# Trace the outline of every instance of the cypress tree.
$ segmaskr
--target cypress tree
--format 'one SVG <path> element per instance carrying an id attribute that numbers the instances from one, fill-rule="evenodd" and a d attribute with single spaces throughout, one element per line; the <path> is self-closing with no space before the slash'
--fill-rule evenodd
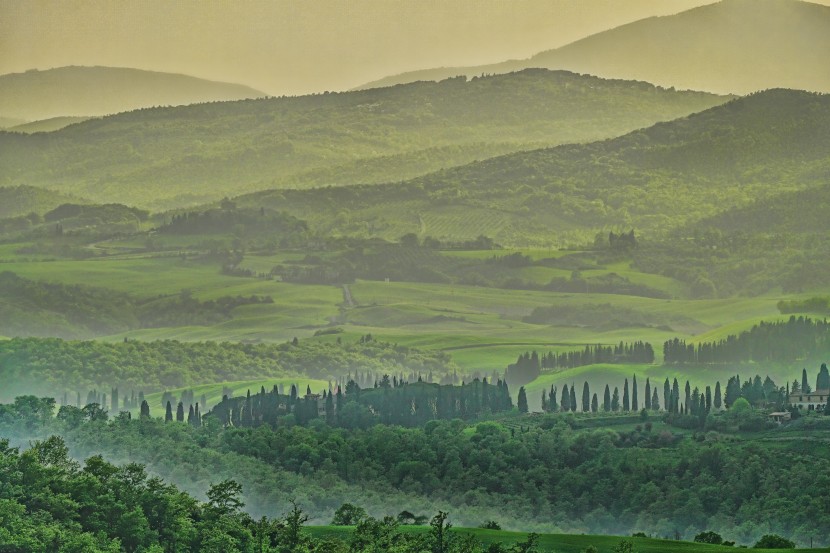
<path id="1" fill-rule="evenodd" d="M 666 378 L 664 384 L 664 388 L 663 401 L 664 407 L 667 412 L 671 411 L 672 406 L 671 395 L 671 386 L 670 382 L 668 378 Z"/>
<path id="2" fill-rule="evenodd" d="M 195 424 L 195 413 L 194 406 L 190 404 L 187 419 L 187 423 L 193 425 Z"/>
<path id="3" fill-rule="evenodd" d="M 816 386 L 816 390 L 827 391 L 830 387 L 830 372 L 827 367 L 826 363 L 822 363 L 820 367 L 819 373 L 817 377 Z"/>
<path id="4" fill-rule="evenodd" d="M 571 411 L 576 412 L 577 410 L 577 405 L 575 389 L 575 385 L 572 383 L 570 390 L 570 405 Z"/>
<path id="5" fill-rule="evenodd" d="M 651 392 L 650 379 L 647 377 L 645 388 L 645 408 L 648 410 L 652 410 L 652 399 Z"/>
<path id="6" fill-rule="evenodd" d="M 563 387 L 561 394 L 561 411 L 566 413 L 571 410 L 570 401 L 570 394 L 566 383 Z"/>
<path id="7" fill-rule="evenodd" d="M 711 411 L 712 407 L 712 393 L 711 386 L 706 386 L 705 393 L 705 408 L 707 412 L 707 413 Z"/>
<path id="8" fill-rule="evenodd" d="M 179 422 L 183 422 L 184 420 L 184 411 L 183 404 L 182 402 L 178 402 L 176 414 L 176 421 Z"/>
<path id="9" fill-rule="evenodd" d="M 200 411 L 199 404 L 195 404 L 194 417 L 194 424 L 197 428 L 202 426 L 202 417 Z"/>
<path id="10" fill-rule="evenodd" d="M 611 407 L 612 411 L 616 412 L 620 410 L 620 400 L 618 387 L 615 387 L 614 390 L 611 401 Z"/>
<path id="11" fill-rule="evenodd" d="M 689 381 L 687 379 L 685 386 L 685 404 L 688 408 L 690 405 L 692 400 L 691 393 L 691 389 Z"/>
<path id="12" fill-rule="evenodd" d="M 606 413 L 611 411 L 611 394 L 610 389 L 607 383 L 604 392 L 603 409 Z"/>
<path id="13" fill-rule="evenodd" d="M 637 384 L 636 375 L 633 375 L 632 388 L 632 411 L 639 412 L 638 391 Z"/>
<path id="14" fill-rule="evenodd" d="M 651 409 L 655 411 L 659 411 L 660 409 L 660 405 L 657 388 L 655 387 L 653 391 L 653 395 L 651 401 Z"/>
<path id="15" fill-rule="evenodd" d="M 325 411 L 326 423 L 332 427 L 335 423 L 335 411 L 333 398 L 331 392 L 326 396 L 325 405 Z"/>
<path id="16" fill-rule="evenodd" d="M 546 390 L 542 390 L 541 399 L 541 405 L 543 413 L 548 411 L 547 391 Z"/>
<path id="17" fill-rule="evenodd" d="M 528 413 L 528 406 L 526 393 L 523 386 L 519 389 L 517 402 L 519 413 Z"/>
<path id="18" fill-rule="evenodd" d="M 144 419 L 145 418 L 150 418 L 150 409 L 149 404 L 145 401 L 147 400 L 142 400 L 140 406 L 140 418 Z"/>
<path id="19" fill-rule="evenodd" d="M 807 375 L 806 368 L 802 370 L 802 382 L 801 387 L 802 393 L 807 394 L 811 393 L 811 387 L 810 387 Z"/>
<path id="20" fill-rule="evenodd" d="M 630 412 L 630 405 L 629 386 L 627 377 L 624 382 L 623 399 L 622 408 L 624 412 Z"/>
<path id="21" fill-rule="evenodd" d="M 586 381 L 583 386 L 582 399 L 582 412 L 589 412 L 590 408 L 590 399 L 591 399 L 588 382 Z"/>
<path id="22" fill-rule="evenodd" d="M 591 412 L 593 413 L 597 413 L 598 411 L 598 398 L 596 393 L 594 393 L 592 398 L 591 405 Z"/>
<path id="23" fill-rule="evenodd" d="M 166 407 L 165 418 L 165 422 L 170 422 L 173 420 L 172 407 L 171 402 L 167 400 Z"/>
<path id="24" fill-rule="evenodd" d="M 557 386 L 551 385 L 549 396 L 550 399 L 549 404 L 549 409 L 553 412 L 557 412 L 559 409 L 559 403 L 557 397 Z"/>
<path id="25" fill-rule="evenodd" d="M 679 412 L 679 401 L 680 395 L 679 386 L 678 382 L 676 378 L 674 378 L 671 392 L 673 400 L 673 407 L 672 412 L 677 413 Z"/>

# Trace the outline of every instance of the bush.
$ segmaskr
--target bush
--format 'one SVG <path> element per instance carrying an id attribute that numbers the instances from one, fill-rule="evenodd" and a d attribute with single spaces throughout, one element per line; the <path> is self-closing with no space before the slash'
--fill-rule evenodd
<path id="1" fill-rule="evenodd" d="M 752 547 L 756 549 L 795 549 L 795 543 L 787 539 L 773 534 L 764 536 Z"/>
<path id="2" fill-rule="evenodd" d="M 720 535 L 715 532 L 711 531 L 706 531 L 708 532 L 703 532 L 695 536 L 694 542 L 699 543 L 703 543 L 710 544 L 719 545 L 723 544 L 723 539 Z"/>
<path id="3" fill-rule="evenodd" d="M 349 503 L 345 503 L 336 510 L 331 524 L 335 526 L 355 526 L 367 517 L 366 511 L 362 508 Z"/>

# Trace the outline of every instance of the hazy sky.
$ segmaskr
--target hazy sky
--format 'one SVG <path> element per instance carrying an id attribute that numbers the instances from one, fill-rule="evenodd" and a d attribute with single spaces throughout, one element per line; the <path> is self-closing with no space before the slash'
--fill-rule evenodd
<path id="1" fill-rule="evenodd" d="M 201 77 L 243 83 L 274 95 L 345 89 L 388 75 L 416 69 L 454 65 L 472 65 L 525 57 L 621 24 L 654 15 L 670 15 L 712 0 L 253 0 L 249 1 L 185 0 L 0 0 L 0 74 L 71 65 L 111 65 L 185 73 Z"/>

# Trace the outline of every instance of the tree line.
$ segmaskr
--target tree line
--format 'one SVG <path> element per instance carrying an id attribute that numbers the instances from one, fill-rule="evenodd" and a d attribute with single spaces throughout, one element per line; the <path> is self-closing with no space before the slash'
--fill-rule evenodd
<path id="1" fill-rule="evenodd" d="M 622 342 L 614 346 L 594 345 L 586 345 L 584 349 L 558 353 L 551 351 L 540 356 L 536 351 L 528 352 L 519 355 L 516 362 L 507 366 L 504 377 L 507 382 L 514 386 L 526 384 L 536 379 L 544 370 L 573 368 L 601 363 L 614 364 L 650 364 L 654 362 L 654 351 L 650 343 L 640 341 L 626 343 Z"/>
<path id="2" fill-rule="evenodd" d="M 277 386 L 267 392 L 263 386 L 258 393 L 234 398 L 225 396 L 209 413 L 225 426 L 252 427 L 265 424 L 273 426 L 296 424 L 304 425 L 318 418 L 332 427 L 364 428 L 377 424 L 396 425 L 406 427 L 420 426 L 432 420 L 473 419 L 487 413 L 498 413 L 513 410 L 513 404 L 507 384 L 500 379 L 494 384 L 489 384 L 486 378 L 455 386 L 419 381 L 411 383 L 384 375 L 372 388 L 362 388 L 352 379 L 345 386 L 314 395 L 308 386 L 305 395 L 301 395 L 297 387 L 292 385 L 289 394 L 281 394 Z"/>
<path id="3" fill-rule="evenodd" d="M 786 321 L 762 322 L 748 330 L 736 335 L 732 334 L 721 340 L 688 345 L 684 340 L 677 338 L 666 341 L 663 346 L 664 364 L 721 364 L 741 362 L 789 362 L 800 359 L 812 359 L 830 351 L 830 323 L 826 320 L 816 320 L 802 316 L 792 316 Z"/>

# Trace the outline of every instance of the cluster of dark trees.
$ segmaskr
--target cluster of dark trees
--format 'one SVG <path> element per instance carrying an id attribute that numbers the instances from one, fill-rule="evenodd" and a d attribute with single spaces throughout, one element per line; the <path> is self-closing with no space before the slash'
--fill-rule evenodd
<path id="1" fill-rule="evenodd" d="M 563 385 L 561 391 L 553 384 L 549 390 L 543 390 L 541 401 L 543 412 L 581 412 L 586 413 L 615 412 L 663 411 L 668 414 L 666 422 L 689 428 L 703 428 L 714 422 L 707 418 L 711 413 L 730 408 L 738 400 L 742 398 L 750 405 L 761 407 L 770 406 L 780 410 L 789 407 L 788 390 L 779 386 L 768 376 L 764 379 L 757 375 L 743 382 L 738 375 L 730 378 L 724 392 L 719 382 L 703 388 L 692 387 L 688 379 L 682 389 L 677 379 L 665 379 L 662 385 L 662 395 L 658 384 L 652 385 L 648 377 L 645 383 L 644 392 L 641 397 L 635 374 L 630 384 L 626 377 L 621 393 L 619 387 L 606 384 L 602 393 L 592 392 L 590 384 L 586 381 L 579 392 L 576 385 Z M 819 382 L 830 381 L 830 374 L 824 364 L 819 374 Z M 751 422 L 762 425 L 766 422 L 763 418 Z M 807 378 L 805 370 L 803 377 L 804 384 Z M 745 430 L 757 429 L 746 426 Z"/>
<path id="2" fill-rule="evenodd" d="M 384 375 L 372 388 L 361 388 L 354 380 L 350 380 L 345 387 L 337 386 L 336 391 L 325 391 L 321 394 L 312 394 L 310 386 L 303 397 L 293 384 L 288 395 L 282 395 L 276 385 L 270 392 L 262 387 L 257 394 L 247 393 L 246 397 L 231 398 L 226 396 L 211 410 L 210 415 L 216 417 L 224 426 L 251 427 L 266 424 L 273 426 L 289 424 L 306 424 L 315 419 L 322 419 L 327 425 L 348 428 L 365 428 L 379 423 L 410 427 L 419 426 L 431 420 L 472 419 L 487 413 L 497 413 L 513 410 L 513 404 L 507 384 L 501 380 L 491 385 L 486 378 L 457 386 L 422 382 L 411 383 Z"/>
<path id="3" fill-rule="evenodd" d="M 815 388 L 811 388 L 806 369 L 803 369 L 801 382 L 794 380 L 789 391 L 792 393 L 810 393 L 815 390 L 825 391 L 830 390 L 830 372 L 827 367 L 826 363 L 822 363 L 816 378 L 816 384 Z"/>
<path id="4" fill-rule="evenodd" d="M 614 233 L 613 231 L 609 232 L 608 239 L 608 243 L 611 250 L 630 250 L 637 247 L 637 242 L 634 231 L 633 229 L 627 233 L 623 232 L 619 234 Z"/>
<path id="5" fill-rule="evenodd" d="M 241 209 L 237 208 L 234 202 L 226 199 L 221 202 L 220 208 L 201 211 L 184 212 L 173 215 L 168 223 L 158 228 L 157 231 L 165 234 L 196 235 L 215 234 L 232 232 L 238 235 L 244 235 L 252 233 L 306 233 L 308 229 L 307 223 L 286 213 L 267 210 L 263 207 L 259 209 L 247 208 Z"/>
<path id="6" fill-rule="evenodd" d="M 534 380 L 545 370 L 577 367 L 601 363 L 616 364 L 649 364 L 654 362 L 654 352 L 652 346 L 646 342 L 639 341 L 631 343 L 621 342 L 615 346 L 591 345 L 586 345 L 584 349 L 557 353 L 551 351 L 540 356 L 536 351 L 526 352 L 520 355 L 515 363 L 508 365 L 505 374 L 505 380 L 515 387 L 526 384 Z"/>
<path id="7" fill-rule="evenodd" d="M 496 244 L 492 238 L 482 235 L 472 240 L 453 241 L 441 240 L 431 236 L 427 236 L 421 241 L 415 233 L 409 233 L 400 237 L 399 242 L 402 246 L 410 248 L 417 247 L 421 247 L 434 250 L 462 250 L 466 251 L 475 250 L 488 250 L 501 249 L 500 245 Z"/>
<path id="8" fill-rule="evenodd" d="M 826 320 L 814 320 L 808 317 L 799 317 L 791 316 L 787 321 L 763 322 L 737 335 L 730 335 L 725 339 L 714 342 L 704 342 L 695 346 L 677 338 L 665 342 L 663 347 L 664 363 L 717 364 L 754 361 L 759 362 L 792 361 L 797 359 L 814 358 L 830 351 L 830 323 Z"/>

